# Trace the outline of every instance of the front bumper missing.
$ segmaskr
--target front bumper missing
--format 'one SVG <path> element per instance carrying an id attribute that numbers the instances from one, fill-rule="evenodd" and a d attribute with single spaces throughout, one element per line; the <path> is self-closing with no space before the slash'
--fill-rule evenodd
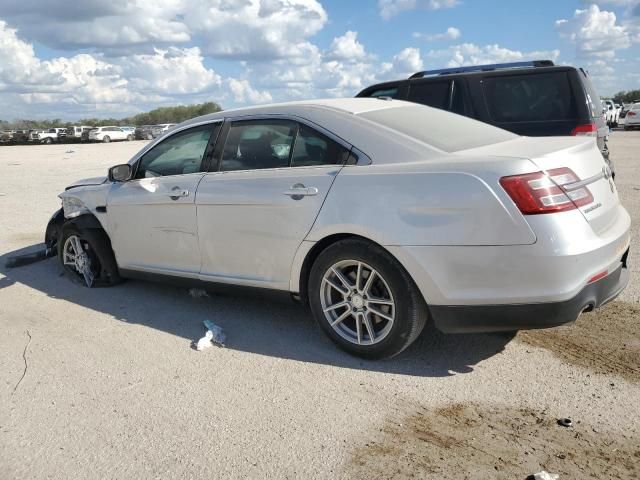
<path id="1" fill-rule="evenodd" d="M 626 250 L 617 269 L 598 281 L 587 285 L 574 297 L 565 301 L 544 303 L 493 305 L 437 306 L 429 306 L 432 318 L 436 327 L 446 333 L 465 333 L 511 331 L 530 329 L 550 328 L 574 322 L 582 312 L 594 310 L 615 299 L 624 289 L 628 285 L 629 277 L 627 262 L 629 250 Z"/>

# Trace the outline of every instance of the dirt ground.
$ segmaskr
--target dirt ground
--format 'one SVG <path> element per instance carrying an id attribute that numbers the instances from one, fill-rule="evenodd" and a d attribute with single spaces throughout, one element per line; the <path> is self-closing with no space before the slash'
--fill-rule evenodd
<path id="1" fill-rule="evenodd" d="M 191 298 L 185 289 L 133 280 L 110 289 L 85 289 L 62 276 L 54 259 L 11 270 L 5 267 L 6 259 L 41 242 L 48 218 L 59 206 L 58 193 L 74 180 L 105 174 L 107 167 L 128 160 L 145 142 L 0 148 L 0 433 L 0 479 L 91 478 L 330 478 L 521 479 L 542 470 L 560 474 L 560 479 L 636 479 L 640 477 L 640 189 L 640 132 L 613 132 L 610 142 L 620 196 L 633 218 L 630 285 L 617 300 L 599 311 L 582 315 L 575 324 L 557 329 L 504 334 L 446 336 L 430 328 L 400 357 L 382 362 L 361 361 L 336 350 L 315 326 L 308 311 L 299 306 L 252 297 L 212 295 L 202 299 Z M 196 352 L 190 344 L 205 333 L 201 322 L 208 318 L 225 328 L 228 346 Z M 573 427 L 558 426 L 558 418 L 571 417 Z"/>

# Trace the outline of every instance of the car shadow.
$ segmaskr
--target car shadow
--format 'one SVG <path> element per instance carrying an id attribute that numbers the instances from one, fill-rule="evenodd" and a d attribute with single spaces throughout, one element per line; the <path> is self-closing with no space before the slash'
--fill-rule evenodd
<path id="1" fill-rule="evenodd" d="M 413 345 L 397 357 L 380 361 L 367 361 L 349 355 L 336 348 L 324 335 L 315 323 L 309 310 L 300 304 L 244 295 L 212 294 L 204 298 L 192 298 L 186 289 L 164 284 L 132 280 L 111 288 L 86 288 L 64 275 L 57 259 L 53 258 L 17 268 L 6 268 L 6 261 L 11 257 L 31 252 L 40 246 L 35 245 L 0 255 L 0 273 L 6 277 L 0 279 L 0 289 L 19 283 L 40 291 L 52 298 L 67 301 L 110 316 L 122 322 L 147 326 L 185 339 L 191 342 L 203 336 L 205 331 L 202 321 L 208 318 L 222 327 L 227 335 L 227 348 L 297 361 L 318 363 L 340 367 L 416 376 L 441 377 L 471 372 L 478 363 L 501 352 L 515 334 L 487 334 L 445 335 L 432 327 L 427 327 Z"/>

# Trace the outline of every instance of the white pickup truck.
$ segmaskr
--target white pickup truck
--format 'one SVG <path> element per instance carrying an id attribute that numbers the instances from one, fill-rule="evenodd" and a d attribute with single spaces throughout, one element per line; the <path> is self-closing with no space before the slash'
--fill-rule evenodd
<path id="1" fill-rule="evenodd" d="M 42 143 L 51 144 L 49 143 L 57 142 L 66 137 L 66 128 L 51 128 L 48 130 L 44 131 L 37 134 L 36 140 Z"/>

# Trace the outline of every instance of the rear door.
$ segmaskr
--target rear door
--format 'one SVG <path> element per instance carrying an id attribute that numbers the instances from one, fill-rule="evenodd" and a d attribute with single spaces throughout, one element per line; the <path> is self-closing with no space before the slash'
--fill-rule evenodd
<path id="1" fill-rule="evenodd" d="M 206 175 L 198 187 L 196 204 L 199 237 L 202 256 L 201 279 L 207 280 L 288 290 L 291 266 L 297 249 L 310 230 L 337 174 L 348 157 L 349 148 L 328 135 L 297 121 L 267 118 L 256 120 L 239 120 L 230 122 L 224 147 L 220 149 L 219 170 Z"/>

